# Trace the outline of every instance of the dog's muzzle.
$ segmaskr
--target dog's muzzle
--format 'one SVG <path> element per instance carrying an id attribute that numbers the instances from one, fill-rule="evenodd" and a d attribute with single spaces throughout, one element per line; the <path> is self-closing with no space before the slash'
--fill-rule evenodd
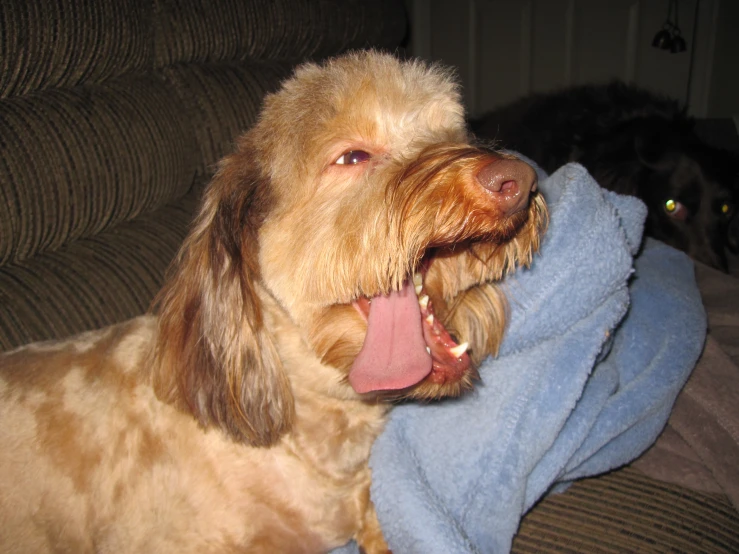
<path id="1" fill-rule="evenodd" d="M 423 381 L 440 386 L 461 381 L 471 367 L 467 342 L 458 342 L 436 315 L 425 284 L 425 276 L 431 262 L 440 250 L 446 256 L 463 252 L 467 245 L 477 242 L 501 243 L 510 240 L 524 223 L 532 194 L 536 189 L 537 174 L 530 165 L 516 158 L 471 147 L 440 145 L 428 149 L 406 168 L 399 179 L 392 179 L 394 190 L 409 195 L 399 201 L 399 221 L 416 223 L 409 226 L 409 232 L 422 248 L 413 258 L 420 263 L 410 268 L 401 287 L 383 294 L 358 298 L 352 303 L 368 324 L 363 346 L 353 362 L 347 380 L 357 393 L 405 390 Z"/>
<path id="2" fill-rule="evenodd" d="M 520 160 L 495 157 L 477 172 L 476 179 L 490 194 L 493 200 L 504 215 L 510 216 L 528 207 L 530 193 L 535 192 L 537 178 L 535 170 L 528 164 Z"/>

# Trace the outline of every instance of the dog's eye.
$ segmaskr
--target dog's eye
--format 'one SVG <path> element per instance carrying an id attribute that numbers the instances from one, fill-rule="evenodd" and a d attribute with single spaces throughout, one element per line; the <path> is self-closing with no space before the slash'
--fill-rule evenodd
<path id="1" fill-rule="evenodd" d="M 729 217 L 733 215 L 734 209 L 734 208 L 732 204 L 728 202 L 723 202 L 725 203 L 722 203 L 720 208 L 721 212 L 724 216 Z"/>
<path id="2" fill-rule="evenodd" d="M 688 214 L 688 210 L 683 204 L 678 201 L 672 199 L 668 199 L 664 204 L 664 208 L 667 215 L 673 218 L 678 220 L 683 221 L 687 218 Z"/>
<path id="3" fill-rule="evenodd" d="M 334 163 L 337 165 L 354 165 L 366 162 L 371 158 L 370 154 L 364 151 L 360 150 L 351 150 L 341 155 Z"/>

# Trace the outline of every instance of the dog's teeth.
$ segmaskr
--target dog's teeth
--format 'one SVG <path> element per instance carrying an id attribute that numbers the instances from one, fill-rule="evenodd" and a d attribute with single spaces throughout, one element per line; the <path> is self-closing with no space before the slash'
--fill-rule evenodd
<path id="1" fill-rule="evenodd" d="M 423 286 L 422 277 L 420 273 L 417 272 L 413 274 L 413 281 L 415 289 L 416 294 L 418 295 L 421 293 Z"/>
<path id="2" fill-rule="evenodd" d="M 470 345 L 466 342 L 458 345 L 454 347 L 449 349 L 449 353 L 456 358 L 460 358 L 467 350 Z"/>
<path id="3" fill-rule="evenodd" d="M 429 326 L 433 326 L 434 322 L 434 316 L 433 314 L 429 314 L 425 319 Z"/>
<path id="4" fill-rule="evenodd" d="M 424 310 L 427 309 L 428 305 L 429 299 L 428 295 L 424 295 L 419 298 L 419 304 Z"/>
<path id="5" fill-rule="evenodd" d="M 426 350 L 428 354 L 431 354 L 431 350 L 430 347 L 426 346 Z"/>

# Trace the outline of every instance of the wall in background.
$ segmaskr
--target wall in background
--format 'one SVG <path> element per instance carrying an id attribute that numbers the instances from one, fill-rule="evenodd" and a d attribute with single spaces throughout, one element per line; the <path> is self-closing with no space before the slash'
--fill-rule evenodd
<path id="1" fill-rule="evenodd" d="M 708 103 L 709 107 L 709 115 L 722 115 L 733 114 L 735 118 L 739 120 L 739 2 L 735 0 L 723 0 L 718 11 L 715 53 Z"/>
<path id="2" fill-rule="evenodd" d="M 739 5 L 736 0 L 679 0 L 678 23 L 687 42 L 687 51 L 677 54 L 653 48 L 650 42 L 667 17 L 668 0 L 407 0 L 411 26 L 409 49 L 411 54 L 457 67 L 470 114 L 477 115 L 531 92 L 542 92 L 571 85 L 605 82 L 618 78 L 676 98 L 689 105 L 690 113 L 700 117 L 729 117 L 739 115 Z"/>

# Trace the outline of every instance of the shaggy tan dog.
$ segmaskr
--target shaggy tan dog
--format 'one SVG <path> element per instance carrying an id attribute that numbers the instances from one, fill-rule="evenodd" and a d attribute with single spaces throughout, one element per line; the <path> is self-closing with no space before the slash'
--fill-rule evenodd
<path id="1" fill-rule="evenodd" d="M 300 68 L 277 93 L 268 97 L 257 125 L 239 140 L 237 151 L 223 160 L 158 302 L 158 316 L 151 315 L 65 341 L 30 345 L 2 356 L 0 388 L 0 551 L 7 553 L 66 552 L 154 553 L 323 552 L 355 538 L 367 553 L 387 551 L 370 499 L 368 459 L 373 441 L 382 429 L 390 398 L 433 398 L 457 394 L 472 385 L 475 364 L 498 348 L 506 313 L 504 300 L 494 282 L 519 263 L 527 264 L 537 248 L 547 212 L 535 188 L 535 172 L 524 162 L 469 145 L 457 88 L 445 71 L 367 51 Z"/>

